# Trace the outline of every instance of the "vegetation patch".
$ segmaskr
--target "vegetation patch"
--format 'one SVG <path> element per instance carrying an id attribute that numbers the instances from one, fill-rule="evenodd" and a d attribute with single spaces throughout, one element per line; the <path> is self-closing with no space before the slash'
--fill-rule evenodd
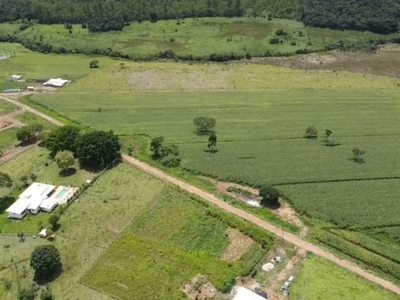
<path id="1" fill-rule="evenodd" d="M 309 255 L 301 261 L 301 269 L 295 277 L 290 289 L 290 299 L 330 299 L 334 300 L 347 299 L 363 300 L 364 299 L 384 299 L 393 300 L 398 298 L 398 296 L 370 282 L 366 281 L 344 269 L 332 263 L 317 256 Z M 335 284 L 331 285 L 333 281 Z"/>
<path id="2" fill-rule="evenodd" d="M 197 274 L 206 274 L 212 283 L 219 289 L 223 289 L 233 281 L 240 269 L 240 263 L 228 263 L 220 260 L 204 252 L 188 252 L 179 248 L 140 237 L 126 233 L 109 247 L 105 253 L 89 272 L 81 279 L 82 283 L 87 284 L 98 290 L 122 299 L 185 299 L 185 295 L 180 291 L 184 284 Z M 168 285 L 165 284 L 168 279 Z"/>

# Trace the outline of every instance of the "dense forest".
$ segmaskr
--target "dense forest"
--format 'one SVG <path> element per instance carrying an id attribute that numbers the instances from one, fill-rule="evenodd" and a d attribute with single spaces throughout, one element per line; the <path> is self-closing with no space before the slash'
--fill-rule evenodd
<path id="1" fill-rule="evenodd" d="M 335 29 L 352 29 L 366 31 L 370 31 L 385 34 L 399 31 L 400 24 L 400 0 L 304 0 L 304 9 L 302 19 L 305 25 L 316 27 L 325 27 Z"/>
<path id="2" fill-rule="evenodd" d="M 88 27 L 90 31 L 121 30 L 127 22 L 148 20 L 155 22 L 162 19 L 179 19 L 191 17 L 203 17 L 224 16 L 228 17 L 241 16 L 256 16 L 288 18 L 298 18 L 301 12 L 299 0 L 11 0 L 0 0 L 0 22 L 14 21 L 19 19 L 36 20 L 40 23 L 45 24 L 63 23 L 82 24 Z"/>
<path id="3" fill-rule="evenodd" d="M 114 30 L 120 30 L 130 22 L 137 21 L 150 21 L 155 22 L 162 19 L 181 19 L 191 17 L 204 17 L 223 16 L 227 17 L 242 16 L 300 19 L 308 26 L 325 27 L 336 29 L 345 29 L 366 30 L 378 33 L 390 33 L 398 31 L 400 26 L 400 0 L 0 0 L 0 22 L 6 22 L 18 20 L 24 20 L 26 25 L 32 19 L 44 24 L 81 24 L 88 27 L 91 32 Z"/>

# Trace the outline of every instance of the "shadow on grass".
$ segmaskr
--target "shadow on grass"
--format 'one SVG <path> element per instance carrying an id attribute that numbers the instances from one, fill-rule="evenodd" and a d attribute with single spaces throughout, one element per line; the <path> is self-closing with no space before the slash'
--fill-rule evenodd
<path id="1" fill-rule="evenodd" d="M 61 170 L 60 169 L 59 176 L 64 177 L 68 177 L 76 174 L 77 172 L 78 171 L 74 168 L 70 168 Z"/>
<path id="2" fill-rule="evenodd" d="M 217 153 L 218 151 L 218 149 L 204 149 L 204 152 L 209 153 Z"/>
<path id="3" fill-rule="evenodd" d="M 104 170 L 106 168 L 109 170 L 113 168 L 118 166 L 121 162 L 122 164 L 122 159 L 118 159 L 109 165 L 105 166 L 97 166 L 93 164 L 88 164 L 82 165 L 81 163 L 80 167 L 84 170 L 90 173 L 97 173 Z"/>
<path id="4" fill-rule="evenodd" d="M 50 273 L 44 274 L 40 274 L 37 272 L 35 272 L 34 276 L 34 280 L 37 284 L 42 285 L 44 285 L 53 281 L 57 279 L 61 274 L 63 270 L 62 265 L 61 265 L 55 269 Z"/>
<path id="5" fill-rule="evenodd" d="M 7 195 L 8 196 L 0 197 L 0 213 L 3 213 L 10 205 L 14 203 L 16 199 L 14 197 Z"/>
<path id="6" fill-rule="evenodd" d="M 280 202 L 276 202 L 278 203 L 261 203 L 261 206 L 272 210 L 276 210 L 280 208 L 281 206 Z"/>
<path id="7" fill-rule="evenodd" d="M 216 131 L 211 130 L 209 131 L 200 131 L 200 132 L 196 130 L 197 131 L 194 131 L 195 134 L 199 136 L 208 136 L 214 134 L 216 134 Z"/>
<path id="8" fill-rule="evenodd" d="M 366 163 L 364 159 L 360 158 L 349 158 L 348 160 L 358 164 L 362 164 Z"/>

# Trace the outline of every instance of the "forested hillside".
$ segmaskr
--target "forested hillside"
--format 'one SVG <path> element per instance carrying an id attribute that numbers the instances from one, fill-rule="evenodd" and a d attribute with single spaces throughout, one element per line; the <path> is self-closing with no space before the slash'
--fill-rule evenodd
<path id="1" fill-rule="evenodd" d="M 17 0 L 0 0 L 0 22 L 13 21 L 19 19 L 34 19 L 44 24 L 66 23 L 83 24 L 88 26 L 91 31 L 121 30 L 127 22 L 149 20 L 154 22 L 161 19 L 178 19 L 192 17 L 201 17 L 224 16 L 228 17 L 239 16 L 257 16 L 287 18 L 296 18 L 300 16 L 300 0 L 101 0 Z"/>
<path id="2" fill-rule="evenodd" d="M 302 19 L 305 25 L 317 27 L 326 27 L 334 29 L 347 29 L 366 30 L 378 33 L 391 33 L 399 30 L 400 20 L 400 0 L 304 0 L 304 10 Z"/>

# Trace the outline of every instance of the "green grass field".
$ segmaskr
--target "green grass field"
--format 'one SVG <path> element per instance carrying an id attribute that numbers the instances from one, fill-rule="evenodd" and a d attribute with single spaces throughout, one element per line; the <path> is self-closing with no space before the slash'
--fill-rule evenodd
<path id="1" fill-rule="evenodd" d="M 114 31 L 103 33 L 89 33 L 87 29 L 83 29 L 78 25 L 74 25 L 71 33 L 62 25 L 40 25 L 36 24 L 24 31 L 19 31 L 19 24 L 0 24 L 0 34 L 14 34 L 19 37 L 51 44 L 55 48 L 63 48 L 69 50 L 90 51 L 96 49 L 110 49 L 137 57 L 145 57 L 170 49 L 180 55 L 207 56 L 213 53 L 228 53 L 232 52 L 244 55 L 248 52 L 254 56 L 263 56 L 266 51 L 273 53 L 294 53 L 297 49 L 324 50 L 326 46 L 337 44 L 340 39 L 346 45 L 379 39 L 385 39 L 399 35 L 394 34 L 386 36 L 365 32 L 331 30 L 305 27 L 301 22 L 290 20 L 275 19 L 271 22 L 264 18 L 203 18 L 199 19 L 186 19 L 178 23 L 174 20 L 162 21 L 155 23 L 147 22 L 135 23 L 119 32 Z M 287 33 L 278 37 L 281 42 L 271 45 L 269 40 L 275 37 L 275 32 L 281 28 Z"/>
<path id="2" fill-rule="evenodd" d="M 16 133 L 18 129 L 14 128 L 10 128 L 2 131 L 0 131 L 0 151 L 2 151 L 13 146 L 13 145 L 17 143 L 16 137 Z"/>
<path id="3" fill-rule="evenodd" d="M 17 109 L 17 107 L 10 103 L 6 101 L 0 99 L 0 116 L 6 115 L 6 114 L 10 113 L 16 109 Z M 1 87 L 0 89 L 1 91 Z"/>
<path id="4" fill-rule="evenodd" d="M 316 256 L 310 255 L 301 262 L 302 266 L 299 272 L 295 277 L 290 289 L 290 294 L 288 299 L 293 300 L 299 300 L 306 299 L 310 300 L 325 299 L 336 300 L 345 299 L 362 300 L 366 299 L 371 300 L 376 300 L 385 299 L 390 300 L 398 299 L 398 296 L 386 291 L 375 285 L 362 279 L 346 270 L 337 266 L 330 262 Z"/>

